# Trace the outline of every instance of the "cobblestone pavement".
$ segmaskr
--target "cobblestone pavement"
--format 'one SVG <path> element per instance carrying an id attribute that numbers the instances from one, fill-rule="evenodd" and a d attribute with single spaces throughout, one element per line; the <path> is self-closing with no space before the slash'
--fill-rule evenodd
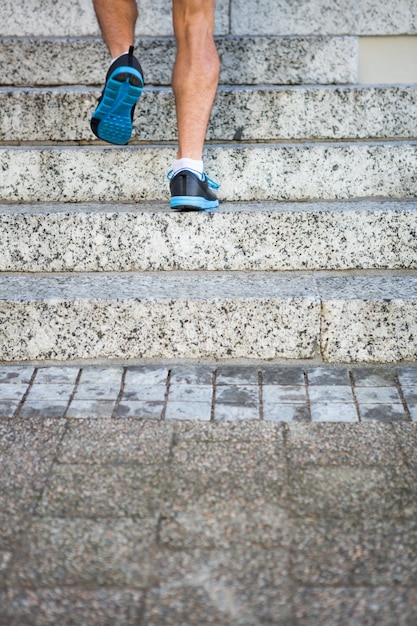
<path id="1" fill-rule="evenodd" d="M 0 368 L 0 625 L 121 626 L 250 626 L 254 625 L 297 626 L 415 626 L 417 620 L 417 366 L 394 367 L 208 367 L 204 366 L 88 367 L 57 366 L 39 368 L 9 365 Z"/>

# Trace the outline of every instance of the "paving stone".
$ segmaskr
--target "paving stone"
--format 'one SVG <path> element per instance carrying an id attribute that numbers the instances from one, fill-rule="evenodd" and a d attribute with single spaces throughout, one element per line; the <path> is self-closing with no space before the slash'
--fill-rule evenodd
<path id="1" fill-rule="evenodd" d="M 16 411 L 21 401 L 17 400 L 0 400 L 0 418 L 12 418 Z"/>
<path id="2" fill-rule="evenodd" d="M 413 469 L 417 469 L 417 428 L 415 424 L 406 423 L 402 422 L 403 423 L 394 423 L 392 427 L 395 433 L 397 440 L 404 455 L 406 463 Z"/>
<path id="3" fill-rule="evenodd" d="M 89 518 L 102 517 L 114 518 L 131 516 L 135 515 L 141 518 L 148 518 L 154 516 L 165 501 L 166 491 L 166 472 L 158 467 L 152 466 L 137 466 L 65 465 L 54 466 L 50 479 L 48 489 L 43 495 L 37 509 L 37 514 L 43 517 Z"/>
<path id="4" fill-rule="evenodd" d="M 401 386 L 417 386 L 417 367 L 402 367 L 397 369 L 398 376 Z"/>
<path id="5" fill-rule="evenodd" d="M 305 385 L 300 386 L 290 385 L 283 386 L 277 385 L 266 385 L 264 384 L 262 388 L 262 395 L 264 403 L 289 404 L 306 404 L 307 398 Z"/>
<path id="6" fill-rule="evenodd" d="M 401 420 L 405 420 L 408 419 L 402 404 L 364 404 L 359 406 L 360 415 L 363 422 L 375 421 L 384 422 L 393 422 Z"/>
<path id="7" fill-rule="evenodd" d="M 273 623 L 288 623 L 290 615 L 290 603 L 288 583 L 288 553 L 280 548 L 263 549 L 257 546 L 248 546 L 242 543 L 226 550 L 205 551 L 199 550 L 189 553 L 161 551 L 154 565 L 157 584 L 147 596 L 146 618 L 145 624 L 216 624 L 251 625 Z"/>
<path id="8" fill-rule="evenodd" d="M 413 405 L 408 405 L 408 407 L 412 421 L 415 422 L 417 422 L 417 404 L 411 404 Z"/>
<path id="9" fill-rule="evenodd" d="M 166 394 L 166 385 L 155 385 L 151 384 L 149 385 L 145 384 L 134 386 L 130 383 L 124 390 L 122 396 L 122 402 L 144 401 L 149 402 L 164 402 Z"/>
<path id="10" fill-rule="evenodd" d="M 417 598 L 417 593 L 416 589 L 397 586 L 393 587 L 388 586 L 372 588 L 366 585 L 362 587 L 348 587 L 337 588 L 329 584 L 329 586 L 297 588 L 293 596 L 294 610 L 294 626 L 355 626 L 359 624 L 366 624 L 366 626 L 411 626 L 415 625 Z"/>
<path id="11" fill-rule="evenodd" d="M 215 400 L 217 404 L 228 404 L 237 405 L 245 407 L 256 407 L 259 403 L 259 386 L 242 384 L 234 384 L 236 385 L 219 386 L 216 390 Z"/>
<path id="12" fill-rule="evenodd" d="M 29 384 L 31 380 L 34 371 L 34 367 L 30 366 L 2 365 L 0 368 L 0 381 L 1 385 L 6 383 L 19 384 Z"/>
<path id="13" fill-rule="evenodd" d="M 10 549 L 14 549 L 16 538 L 28 524 L 35 504 L 40 495 L 40 490 L 30 486 L 18 487 L 11 485 L 4 486 L 3 483 L 0 487 L 0 550 Z"/>
<path id="14" fill-rule="evenodd" d="M 181 384 L 173 385 L 171 384 L 169 393 L 168 402 L 181 402 L 185 403 L 190 402 L 200 402 L 211 403 L 213 392 L 212 386 L 206 385 L 195 385 L 189 384 L 185 385 Z"/>
<path id="15" fill-rule="evenodd" d="M 51 400 L 40 400 L 31 402 L 30 400 L 26 400 L 19 412 L 19 417 L 24 418 L 40 418 L 44 419 L 51 418 L 64 418 L 68 405 L 69 397 L 67 401 Z"/>
<path id="16" fill-rule="evenodd" d="M 223 385 L 258 385 L 259 380 L 257 368 L 246 366 L 222 366 L 217 369 L 216 374 L 216 383 L 218 386 Z"/>
<path id="17" fill-rule="evenodd" d="M 142 422 L 133 419 L 119 420 L 93 420 L 70 421 L 64 437 L 58 451 L 57 459 L 62 463 L 93 464 L 117 464 L 136 463 L 142 465 L 159 463 L 162 467 L 168 462 L 173 438 L 174 428 L 169 424 L 161 423 L 155 424 L 151 422 Z"/>
<path id="18" fill-rule="evenodd" d="M 398 518 L 404 515 L 404 510 L 414 497 L 415 492 L 410 475 L 405 468 L 387 467 L 382 468 L 372 467 L 315 467 L 299 468 L 292 470 L 289 478 L 291 498 L 291 505 L 295 515 L 302 510 L 309 514 L 324 516 L 329 519 L 352 515 L 365 517 L 375 515 Z"/>
<path id="19" fill-rule="evenodd" d="M 412 387 L 402 386 L 402 391 L 407 404 L 408 405 L 416 404 L 417 402 L 417 385 Z"/>
<path id="20" fill-rule="evenodd" d="M 325 367 L 319 367 L 307 370 L 308 385 L 313 386 L 317 385 L 321 386 L 350 386 L 350 380 L 349 371 L 346 369 L 340 369 Z"/>
<path id="21" fill-rule="evenodd" d="M 338 465 L 362 467 L 375 465 L 384 466 L 395 466 L 403 463 L 402 451 L 391 426 L 387 424 L 370 423 L 366 424 L 289 424 L 286 436 L 286 450 L 289 462 L 296 465 L 332 466 Z M 405 430 L 405 438 L 412 434 Z"/>
<path id="22" fill-rule="evenodd" d="M 22 399 L 28 388 L 28 384 L 24 383 L 17 384 L 13 383 L 8 383 L 6 384 L 0 384 L 0 399 L 3 401 L 12 400 L 16 400 L 20 401 Z"/>
<path id="23" fill-rule="evenodd" d="M 2 607 L 1 626 L 8 626 L 17 624 L 24 626 L 79 626 L 136 626 L 142 613 L 143 599 L 143 592 L 127 589 L 123 590 L 107 588 L 99 589 L 87 589 L 83 586 L 79 588 L 60 588 L 31 590 L 19 589 L 10 589 L 0 593 L 0 603 Z"/>
<path id="24" fill-rule="evenodd" d="M 218 421 L 231 421 L 254 420 L 259 420 L 260 418 L 259 406 L 252 406 L 218 403 L 216 402 L 214 410 L 214 419 Z"/>
<path id="25" fill-rule="evenodd" d="M 365 387 L 358 387 L 355 391 L 355 395 L 357 400 L 360 405 L 365 404 L 401 404 L 401 399 L 398 390 L 394 387 L 380 387 L 382 386 L 374 387 L 367 386 Z"/>
<path id="26" fill-rule="evenodd" d="M 108 418 L 112 417 L 116 402 L 108 400 L 91 400 L 83 399 L 81 400 L 77 399 L 77 395 L 75 395 L 74 399 L 71 403 L 66 415 L 67 418 L 78 418 L 83 419 L 93 417 L 97 419 L 104 418 Z"/>
<path id="27" fill-rule="evenodd" d="M 280 454 L 281 461 L 284 462 L 283 448 L 283 433 L 281 427 L 275 424 L 258 421 L 250 421 L 237 423 L 231 422 L 212 422 L 207 424 L 199 423 L 177 423 L 175 427 L 175 436 L 176 442 L 192 445 L 192 441 L 203 442 L 237 444 L 245 444 L 252 443 L 258 446 L 264 444 L 268 446 L 272 444 L 276 447 L 276 452 Z"/>
<path id="28" fill-rule="evenodd" d="M 289 547 L 289 522 L 286 512 L 277 505 L 267 503 L 260 507 L 256 503 L 252 504 L 248 502 L 244 504 L 227 496 L 215 503 L 193 502 L 186 504 L 181 510 L 174 512 L 167 511 L 162 518 L 159 536 L 160 545 L 174 549 L 211 549 L 220 548 L 225 549 L 235 544 L 257 545 L 267 549 L 278 546 Z"/>
<path id="29" fill-rule="evenodd" d="M 351 369 L 352 376 L 354 380 L 355 387 L 394 387 L 396 383 L 396 372 L 394 369 L 385 367 L 381 368 L 375 367 L 370 367 L 364 368 L 360 367 Z"/>
<path id="30" fill-rule="evenodd" d="M 31 403 L 49 401 L 49 400 L 58 401 L 69 400 L 74 390 L 74 386 L 71 384 L 44 383 L 40 384 L 32 385 L 26 400 Z"/>
<path id="31" fill-rule="evenodd" d="M 212 406 L 211 402 L 193 401 L 169 401 L 166 408 L 165 419 L 168 420 L 172 419 L 177 420 L 195 420 L 210 421 L 211 418 Z"/>
<path id="32" fill-rule="evenodd" d="M 42 367 L 38 369 L 34 382 L 34 384 L 67 384 L 71 385 L 75 384 L 79 372 L 79 368 L 71 366 L 52 366 L 50 367 Z"/>
<path id="33" fill-rule="evenodd" d="M 110 384 L 113 386 L 120 386 L 123 374 L 123 367 L 119 366 L 101 366 L 94 365 L 90 366 L 83 366 L 79 382 L 79 386 L 86 385 L 99 385 L 103 384 L 105 385 Z"/>
<path id="34" fill-rule="evenodd" d="M 168 374 L 168 368 L 155 366 L 131 366 L 126 369 L 125 384 L 125 391 L 134 391 L 138 387 L 142 385 L 166 385 Z"/>
<path id="35" fill-rule="evenodd" d="M 215 368 L 195 365 L 185 366 L 176 365 L 171 368 L 170 382 L 171 386 L 178 385 L 213 385 L 213 380 Z"/>
<path id="36" fill-rule="evenodd" d="M 322 402 L 318 403 L 311 403 L 310 408 L 312 422 L 331 422 L 335 423 L 354 422 L 358 422 L 359 420 L 356 407 L 353 403 L 333 403 Z"/>
<path id="37" fill-rule="evenodd" d="M 286 422 L 310 422 L 310 412 L 308 406 L 300 404 L 295 405 L 287 404 L 275 404 L 264 402 L 263 405 L 263 419 L 267 421 Z"/>
<path id="38" fill-rule="evenodd" d="M 300 368 L 289 368 L 285 367 L 270 367 L 262 369 L 262 380 L 264 385 L 272 385 L 287 386 L 285 385 L 295 386 L 304 385 L 304 370 Z"/>
<path id="39" fill-rule="evenodd" d="M 162 414 L 164 407 L 164 403 L 155 401 L 132 401 L 123 399 L 118 406 L 115 415 L 116 418 L 122 418 L 135 417 L 139 419 L 148 419 L 157 420 L 161 419 Z"/>
<path id="40" fill-rule="evenodd" d="M 8 577 L 10 586 L 32 588 L 73 586 L 88 586 L 99 587 L 106 586 L 140 588 L 146 586 L 149 573 L 149 555 L 156 538 L 156 519 L 143 519 L 135 521 L 129 519 L 119 520 L 68 520 L 47 518 L 41 520 L 35 519 L 25 535 Z"/>
<path id="41" fill-rule="evenodd" d="M 120 383 L 109 381 L 106 383 L 86 383 L 78 385 L 74 396 L 74 400 L 116 400 L 120 391 Z"/>
<path id="42" fill-rule="evenodd" d="M 340 403 L 353 403 L 353 398 L 352 391 L 350 386 L 333 385 L 335 386 L 327 385 L 309 386 L 309 397 L 311 403 L 333 403 L 331 404 Z"/>

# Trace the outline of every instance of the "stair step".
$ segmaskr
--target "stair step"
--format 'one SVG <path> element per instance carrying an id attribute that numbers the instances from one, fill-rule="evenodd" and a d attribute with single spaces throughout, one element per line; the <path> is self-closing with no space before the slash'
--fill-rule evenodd
<path id="1" fill-rule="evenodd" d="M 220 83 L 225 84 L 313 84 L 354 83 L 357 79 L 357 39 L 353 37 L 249 37 L 217 37 L 217 46 L 221 62 Z M 0 84 L 17 86 L 68 85 L 91 85 L 102 86 L 109 63 L 109 53 L 100 38 L 36 38 L 32 36 L 27 38 L 6 37 L 0 38 L 0 56 L 2 68 Z M 137 40 L 136 50 L 144 70 L 146 85 L 170 85 L 175 52 L 175 41 L 171 38 L 149 38 Z"/>
<path id="2" fill-rule="evenodd" d="M 399 198 L 415 197 L 417 193 L 417 142 L 380 142 L 212 145 L 207 148 L 205 159 L 206 168 L 210 175 L 221 183 L 220 198 L 225 201 L 241 201 L 343 199 L 380 197 Z M 174 146 L 154 146 L 125 147 L 93 146 L 0 147 L 0 167 L 4 177 L 0 191 L 1 201 L 18 202 L 50 201 L 95 202 L 166 200 L 168 196 L 168 185 L 164 175 L 177 155 Z"/>
<path id="3" fill-rule="evenodd" d="M 149 204 L 132 205 L 70 204 L 0 205 L 0 271 L 25 272 L 188 270 L 293 270 L 392 269 L 417 269 L 417 202 L 356 201 L 349 202 L 222 204 L 218 213 L 179 213 L 170 211 L 167 205 Z"/>
<path id="4" fill-rule="evenodd" d="M 249 359 L 312 358 L 320 354 L 328 362 L 395 362 L 417 358 L 417 275 L 325 275 L 257 273 L 165 272 L 167 273 L 24 275 L 0 275 L 0 353 L 4 361 L 58 359 L 212 358 L 216 359 L 241 358 Z"/>
<path id="5" fill-rule="evenodd" d="M 347 86 L 343 87 L 318 86 L 300 87 L 219 87 L 206 138 L 215 141 L 240 140 L 339 139 L 374 138 L 414 138 L 417 124 L 417 85 L 412 86 L 370 87 Z M 0 141 L 41 141 L 46 140 L 59 142 L 96 140 L 88 123 L 101 91 L 85 87 L 61 87 L 57 88 L 0 88 Z M 169 88 L 147 88 L 136 108 L 134 137 L 141 141 L 172 141 L 177 139 L 174 99 Z"/>

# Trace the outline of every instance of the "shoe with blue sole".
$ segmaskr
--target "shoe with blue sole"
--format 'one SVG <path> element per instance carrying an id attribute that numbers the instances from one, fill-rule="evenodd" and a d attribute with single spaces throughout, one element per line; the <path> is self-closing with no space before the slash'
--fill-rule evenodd
<path id="1" fill-rule="evenodd" d="M 216 190 L 220 187 L 216 182 L 209 178 L 204 173 L 202 180 L 196 174 L 188 170 L 182 170 L 174 175 L 172 169 L 168 174 L 168 178 L 170 182 L 170 188 L 171 194 L 170 205 L 171 209 L 178 211 L 213 211 L 219 206 L 219 202 L 212 190 Z"/>
<path id="2" fill-rule="evenodd" d="M 106 83 L 96 109 L 91 118 L 90 125 L 93 132 L 98 138 L 109 143 L 124 145 L 130 140 L 132 132 L 134 111 L 137 102 L 143 90 L 144 82 L 142 68 L 133 54 L 134 49 L 132 45 L 127 53 L 121 56 L 114 61 L 107 72 Z"/>

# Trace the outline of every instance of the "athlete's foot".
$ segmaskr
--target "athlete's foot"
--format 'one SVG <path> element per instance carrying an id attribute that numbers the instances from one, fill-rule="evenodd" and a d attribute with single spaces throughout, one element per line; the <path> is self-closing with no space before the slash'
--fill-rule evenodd
<path id="1" fill-rule="evenodd" d="M 100 139 L 110 143 L 122 145 L 128 143 L 132 133 L 132 126 L 135 107 L 144 87 L 143 73 L 139 62 L 133 55 L 133 45 L 127 53 L 117 58 L 111 65 L 107 73 L 105 85 L 97 106 L 90 123 L 92 131 Z"/>
<path id="2" fill-rule="evenodd" d="M 170 188 L 171 194 L 170 207 L 178 211 L 203 211 L 212 210 L 218 207 L 219 202 L 212 189 L 217 190 L 220 186 L 204 174 L 202 180 L 195 174 L 187 170 L 182 170 L 174 175 L 172 171 L 167 175 L 170 182 Z"/>

